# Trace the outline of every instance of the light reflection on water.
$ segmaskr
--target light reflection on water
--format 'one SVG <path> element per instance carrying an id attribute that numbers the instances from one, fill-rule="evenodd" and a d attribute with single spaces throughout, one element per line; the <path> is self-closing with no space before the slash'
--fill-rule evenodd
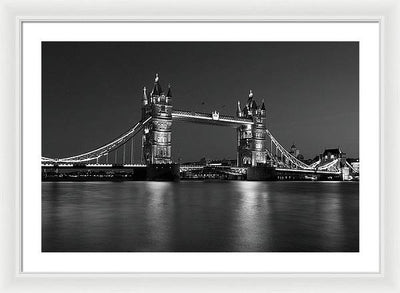
<path id="1" fill-rule="evenodd" d="M 264 190 L 264 185 L 259 182 L 248 182 L 242 181 L 237 183 L 237 187 L 240 198 L 240 202 L 238 216 L 234 221 L 237 226 L 237 235 L 233 250 L 258 251 L 262 250 L 269 251 L 269 241 L 265 241 L 263 235 L 269 236 L 262 231 L 268 231 L 269 222 L 267 218 L 269 211 L 268 196 L 268 192 Z"/>
<path id="2" fill-rule="evenodd" d="M 332 251 L 358 251 L 359 234 L 358 227 L 359 208 L 358 183 L 350 182 L 297 182 L 193 181 L 183 181 L 179 183 L 169 182 L 123 182 L 119 183 L 101 182 L 54 182 L 42 183 L 42 251 L 70 251 L 127 252 L 132 251 L 149 252 L 186 251 L 190 252 L 211 251 L 269 251 L 273 252 Z"/>

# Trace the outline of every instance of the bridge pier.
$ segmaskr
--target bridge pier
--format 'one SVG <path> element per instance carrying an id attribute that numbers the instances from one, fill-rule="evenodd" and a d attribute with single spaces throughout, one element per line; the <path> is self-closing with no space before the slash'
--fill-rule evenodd
<path id="1" fill-rule="evenodd" d="M 146 168 L 146 179 L 150 181 L 179 181 L 180 177 L 180 168 L 179 164 L 149 164 Z"/>
<path id="2" fill-rule="evenodd" d="M 273 181 L 277 180 L 277 176 L 276 171 L 274 167 L 262 166 L 256 166 L 252 167 L 248 167 L 247 170 L 247 181 Z"/>

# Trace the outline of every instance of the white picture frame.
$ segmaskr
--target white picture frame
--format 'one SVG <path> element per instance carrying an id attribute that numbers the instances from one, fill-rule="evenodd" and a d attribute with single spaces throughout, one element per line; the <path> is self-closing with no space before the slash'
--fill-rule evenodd
<path id="1" fill-rule="evenodd" d="M 28 3 L 7 4 L 3 1 L 0 5 L 1 17 L 1 32 L 8 47 L 3 47 L 1 54 L 4 65 L 1 72 L 2 77 L 1 90 L 1 129 L 2 137 L 7 137 L 7 144 L 1 143 L 2 154 L 6 154 L 0 173 L 2 179 L 1 226 L 3 238 L 1 246 L 1 287 L 4 292 L 12 291 L 23 292 L 75 292 L 91 290 L 97 292 L 116 290 L 127 291 L 138 289 L 153 292 L 164 291 L 168 292 L 185 291 L 197 292 L 212 291 L 225 292 L 252 291 L 287 291 L 298 292 L 321 291 L 327 292 L 348 291 L 354 292 L 377 291 L 398 292 L 399 285 L 397 280 L 399 255 L 396 245 L 399 236 L 395 228 L 399 217 L 396 212 L 399 207 L 399 200 L 395 197 L 399 188 L 395 179 L 397 160 L 395 152 L 399 145 L 398 130 L 399 124 L 396 113 L 398 86 L 395 81 L 399 77 L 399 38 L 396 31 L 399 27 L 400 10 L 395 1 L 384 2 L 374 1 L 363 7 L 361 1 L 350 1 L 351 5 L 327 3 L 316 5 L 299 0 L 295 5 L 281 6 L 276 3 L 258 3 L 262 7 L 269 7 L 274 13 L 266 15 L 250 12 L 244 16 L 240 13 L 247 8 L 245 4 L 234 3 L 227 12 L 225 5 L 214 5 L 212 14 L 205 4 L 194 6 L 183 4 L 172 13 L 164 13 L 157 19 L 176 20 L 189 19 L 184 16 L 195 7 L 197 11 L 189 20 L 228 20 L 261 21 L 277 19 L 295 21 L 339 21 L 378 20 L 381 24 L 381 70 L 381 176 L 382 224 L 381 228 L 382 260 L 383 267 L 380 274 L 323 275 L 319 274 L 298 275 L 294 274 L 216 274 L 137 274 L 133 275 L 79 274 L 59 275 L 55 278 L 52 274 L 31 275 L 21 274 L 19 270 L 20 250 L 18 199 L 21 194 L 20 145 L 20 125 L 19 77 L 17 69 L 19 62 L 18 44 L 19 40 L 18 30 L 21 19 L 35 19 L 102 20 L 106 19 L 123 20 L 155 20 L 152 16 L 155 7 L 169 9 L 168 3 L 161 3 L 109 4 L 116 11 L 111 18 L 102 16 L 108 12 L 105 8 L 91 11 L 89 16 L 83 4 L 73 0 L 66 5 L 71 9 L 69 13 L 65 12 L 65 6 L 36 1 L 35 9 Z M 127 8 L 134 12 L 128 17 L 123 15 Z M 327 8 L 331 12 L 323 15 L 318 13 Z M 384 158 L 393 158 L 392 160 L 384 163 Z M 43 8 L 38 15 L 38 7 Z M 390 130 L 384 125 L 390 125 Z"/>
<path id="2" fill-rule="evenodd" d="M 361 196 L 359 203 L 360 209 L 360 230 L 359 252 L 347 253 L 286 253 L 272 252 L 250 253 L 241 252 L 231 253 L 139 253 L 45 253 L 41 252 L 41 190 L 40 173 L 41 141 L 41 106 L 42 94 L 40 86 L 41 82 L 41 49 L 43 41 L 122 41 L 135 42 L 139 40 L 199 41 L 238 41 L 247 40 L 267 42 L 284 41 L 345 41 L 358 42 L 359 50 L 360 76 L 359 117 L 360 121 L 359 154 L 362 161 L 367 157 L 366 153 L 376 155 L 368 159 L 369 166 L 374 170 L 379 170 L 379 25 L 378 21 L 340 22 L 288 22 L 284 21 L 230 22 L 217 21 L 207 22 L 167 21 L 124 21 L 120 22 L 94 21 L 85 21 L 21 20 L 21 36 L 22 66 L 21 70 L 22 108 L 22 141 L 30 144 L 22 143 L 22 184 L 21 209 L 22 229 L 21 272 L 26 273 L 181 273 L 348 273 L 380 273 L 379 240 L 379 183 L 374 172 L 366 171 L 361 167 L 362 178 L 359 185 Z"/>

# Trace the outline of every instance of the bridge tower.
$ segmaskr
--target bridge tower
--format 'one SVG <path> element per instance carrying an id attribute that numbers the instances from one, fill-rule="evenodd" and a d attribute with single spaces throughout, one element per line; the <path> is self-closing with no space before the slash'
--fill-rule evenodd
<path id="1" fill-rule="evenodd" d="M 144 120 L 151 116 L 152 117 L 151 122 L 146 125 L 143 131 L 142 142 L 143 157 L 145 165 L 162 164 L 172 164 L 171 149 L 171 137 L 172 115 L 172 92 L 169 84 L 167 93 L 165 94 L 160 85 L 158 73 L 156 75 L 154 85 L 149 97 L 147 94 L 146 88 L 144 88 L 142 103 L 142 120 Z"/>
<path id="2" fill-rule="evenodd" d="M 237 152 L 237 165 L 243 167 L 265 165 L 267 161 L 266 148 L 266 110 L 264 100 L 259 107 L 253 97 L 253 92 L 250 90 L 249 96 L 246 104 L 242 110 L 238 101 L 237 117 L 253 119 L 254 125 L 246 125 L 240 126 L 237 130 L 238 141 Z"/>

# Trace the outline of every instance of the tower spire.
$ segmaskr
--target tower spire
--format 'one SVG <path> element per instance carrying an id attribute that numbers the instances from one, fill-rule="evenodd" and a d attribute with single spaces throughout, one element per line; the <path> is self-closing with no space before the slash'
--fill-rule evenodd
<path id="1" fill-rule="evenodd" d="M 147 105 L 148 103 L 147 90 L 145 86 L 143 89 L 143 97 L 142 102 L 143 100 L 143 105 Z"/>
<path id="2" fill-rule="evenodd" d="M 262 101 L 261 110 L 266 110 L 264 100 L 263 98 Z"/>
<path id="3" fill-rule="evenodd" d="M 168 91 L 166 96 L 168 97 L 172 97 L 171 85 L 169 83 L 168 86 Z"/>
<path id="4" fill-rule="evenodd" d="M 240 105 L 240 101 L 237 101 L 237 116 L 240 117 L 242 116 L 241 106 Z"/>
<path id="5" fill-rule="evenodd" d="M 253 92 L 250 88 L 249 93 L 249 98 L 253 98 Z"/>
<path id="6" fill-rule="evenodd" d="M 155 76 L 155 81 L 154 86 L 152 91 L 152 95 L 161 95 L 162 91 L 161 87 L 159 83 L 159 76 L 157 72 Z"/>
<path id="7" fill-rule="evenodd" d="M 253 93 L 251 89 L 249 92 L 248 99 L 246 105 L 247 108 L 250 109 L 251 109 L 252 105 L 253 97 Z"/>
<path id="8" fill-rule="evenodd" d="M 255 110 L 257 109 L 257 104 L 255 100 L 252 100 L 251 107 L 254 111 Z"/>

